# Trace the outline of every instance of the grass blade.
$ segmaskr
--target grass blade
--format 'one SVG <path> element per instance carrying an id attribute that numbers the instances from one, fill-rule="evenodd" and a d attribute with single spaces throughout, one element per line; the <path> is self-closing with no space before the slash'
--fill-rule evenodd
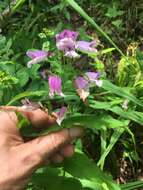
<path id="1" fill-rule="evenodd" d="M 143 181 L 135 181 L 137 182 L 132 182 L 122 185 L 120 185 L 121 189 L 124 190 L 137 190 L 135 189 L 143 187 Z"/>
<path id="2" fill-rule="evenodd" d="M 94 101 L 90 100 L 89 105 L 92 108 L 97 110 L 99 109 L 108 110 L 128 120 L 130 120 L 140 124 L 141 125 L 143 125 L 143 113 L 141 112 L 139 112 L 131 110 L 126 111 L 122 109 L 122 108 L 118 106 L 114 106 L 109 102 L 102 102 Z"/>
<path id="3" fill-rule="evenodd" d="M 123 128 L 118 128 L 118 129 L 113 132 L 115 133 L 113 133 L 111 138 L 110 141 L 110 142 L 104 153 L 102 155 L 100 159 L 97 164 L 99 166 L 101 166 L 102 171 L 103 169 L 105 160 L 107 156 L 110 152 L 120 137 L 122 133 L 123 133 L 125 129 Z"/>
<path id="4" fill-rule="evenodd" d="M 122 88 L 117 86 L 113 84 L 109 81 L 105 80 L 103 80 L 102 87 L 104 89 L 111 92 L 112 93 L 124 98 L 131 101 L 140 106 L 143 107 L 143 103 L 133 95 Z"/>

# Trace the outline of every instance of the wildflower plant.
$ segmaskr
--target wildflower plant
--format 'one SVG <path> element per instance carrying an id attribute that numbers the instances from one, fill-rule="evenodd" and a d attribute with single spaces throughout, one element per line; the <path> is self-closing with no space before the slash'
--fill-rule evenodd
<path id="1" fill-rule="evenodd" d="M 121 190 L 120 186 L 114 182 L 112 177 L 106 172 L 111 157 L 116 154 L 115 148 L 117 144 L 125 140 L 121 138 L 125 134 L 130 137 L 130 141 L 133 147 L 133 152 L 126 154 L 130 159 L 135 160 L 135 156 L 140 159 L 136 147 L 135 137 L 131 128 L 134 124 L 141 126 L 143 122 L 143 112 L 142 91 L 143 83 L 141 58 L 143 55 L 136 52 L 132 55 L 124 55 L 117 49 L 121 54 L 121 59 L 116 66 L 115 73 L 111 72 L 113 65 L 109 65 L 103 61 L 112 54 L 116 47 L 115 43 L 111 43 L 115 48 L 103 49 L 101 45 L 97 39 L 87 34 L 85 40 L 80 30 L 69 29 L 69 27 L 62 30 L 58 27 L 49 32 L 46 28 L 40 35 L 41 44 L 34 44 L 35 49 L 31 49 L 31 45 L 28 43 L 29 47 L 26 47 L 23 54 L 16 58 L 10 59 L 8 53 L 0 53 L 0 96 L 1 104 L 0 109 L 12 110 L 17 112 L 21 110 L 32 111 L 36 109 L 42 109 L 47 113 L 56 118 L 56 123 L 46 129 L 38 131 L 33 128 L 30 123 L 25 121 L 26 119 L 21 116 L 19 117 L 19 129 L 23 138 L 33 138 L 37 136 L 48 134 L 49 132 L 59 130 L 63 128 L 69 128 L 73 126 L 79 126 L 85 128 L 85 137 L 75 143 L 76 152 L 73 158 L 65 160 L 65 162 L 57 167 L 51 166 L 39 169 L 33 176 L 26 190 L 33 189 L 51 189 L 81 190 L 83 189 L 100 190 Z M 116 159 L 111 159 L 115 166 L 117 164 Z M 85 17 L 81 9 L 77 10 Z M 44 50 L 45 44 L 48 44 L 48 48 Z M 2 37 L 7 45 L 6 38 Z M 87 17 L 87 21 L 93 21 Z M 94 152 L 90 151 L 94 146 Z M 14 51 L 10 50 L 11 54 L 12 55 Z M 108 35 L 104 35 L 108 40 Z M 126 149 L 126 144 L 122 147 Z M 95 26 L 97 25 L 90 22 Z M 94 158 L 93 153 L 96 155 Z"/>

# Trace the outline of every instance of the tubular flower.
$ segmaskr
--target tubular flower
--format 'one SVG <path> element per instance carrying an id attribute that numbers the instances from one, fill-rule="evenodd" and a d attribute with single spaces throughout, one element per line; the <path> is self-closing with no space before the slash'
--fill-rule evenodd
<path id="1" fill-rule="evenodd" d="M 95 48 L 97 45 L 97 44 L 96 40 L 90 41 L 92 42 L 82 41 L 76 41 L 78 36 L 78 32 L 67 30 L 65 30 L 60 33 L 56 35 L 56 45 L 59 50 L 64 51 L 66 57 L 74 58 L 79 57 L 81 56 L 75 51 L 78 50 L 85 52 L 93 53 L 97 52 L 97 49 Z"/>
<path id="2" fill-rule="evenodd" d="M 65 96 L 62 92 L 62 82 L 61 78 L 57 76 L 51 76 L 53 75 L 49 76 L 48 80 L 49 84 L 50 92 L 49 91 L 49 96 L 52 97 L 56 94 L 57 94 L 63 97 Z"/>
<path id="3" fill-rule="evenodd" d="M 76 45 L 76 49 L 81 51 L 90 52 L 88 53 L 93 53 L 97 52 L 97 49 L 95 48 L 97 45 L 96 41 L 95 40 L 90 42 L 84 41 L 77 41 Z"/>
<path id="4" fill-rule="evenodd" d="M 76 40 L 78 36 L 78 32 L 73 31 L 65 29 L 65 30 L 60 33 L 56 35 L 56 40 L 59 41 L 65 38 L 67 38 L 71 39 L 75 41 Z"/>
<path id="5" fill-rule="evenodd" d="M 102 86 L 102 81 L 100 80 L 99 79 L 100 74 L 97 72 L 87 72 L 86 71 L 85 76 L 88 77 L 89 82 L 94 85 L 95 84 L 100 87 Z"/>
<path id="6" fill-rule="evenodd" d="M 65 119 L 67 111 L 67 107 L 63 107 L 57 112 L 56 113 L 57 118 L 56 121 L 58 124 L 59 125 L 61 125 L 62 121 Z"/>
<path id="7" fill-rule="evenodd" d="M 78 34 L 78 32 L 76 32 L 68 30 L 64 30 L 64 31 L 56 35 L 56 45 L 59 50 L 64 51 L 66 57 L 75 58 L 80 56 L 75 52 L 75 50 L 76 41 Z"/>
<path id="8" fill-rule="evenodd" d="M 30 68 L 31 68 L 32 65 L 38 63 L 42 62 L 43 61 L 49 56 L 50 56 L 50 53 L 42 50 L 34 50 L 32 51 L 28 51 L 27 50 L 26 55 L 32 59 L 33 60 L 31 60 L 27 63 L 27 67 Z"/>
<path id="9" fill-rule="evenodd" d="M 74 82 L 77 92 L 80 97 L 83 101 L 85 101 L 89 94 L 89 86 L 88 88 L 89 85 L 87 80 L 83 77 L 77 77 Z"/>
<path id="10" fill-rule="evenodd" d="M 99 78 L 100 74 L 97 72 L 86 72 L 84 76 L 82 78 L 81 76 L 76 78 L 74 82 L 74 84 L 76 88 L 78 94 L 83 101 L 85 101 L 87 97 L 88 97 L 90 93 L 89 92 L 89 88 L 96 85 L 96 86 L 101 87 L 102 85 L 102 80 L 99 80 Z"/>

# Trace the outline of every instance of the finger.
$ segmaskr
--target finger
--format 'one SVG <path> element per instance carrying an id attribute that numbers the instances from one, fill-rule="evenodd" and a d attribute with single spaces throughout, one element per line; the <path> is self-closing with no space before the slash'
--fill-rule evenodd
<path id="1" fill-rule="evenodd" d="M 2 130 L 7 132 L 10 133 L 16 132 L 17 133 L 18 131 L 16 127 L 16 126 L 18 122 L 16 114 L 13 112 L 9 112 L 1 111 L 0 114 L 0 122 L 1 120 L 0 127 L 1 132 Z"/>
<path id="2" fill-rule="evenodd" d="M 76 128 L 64 129 L 63 130 L 53 133 L 49 134 L 45 136 L 37 138 L 31 141 L 24 144 L 23 144 L 21 148 L 26 151 L 23 151 L 23 153 L 27 156 L 31 157 L 35 155 L 36 156 L 39 158 L 39 162 L 43 162 L 44 160 L 49 158 L 52 154 L 56 152 L 61 148 L 66 145 L 70 143 L 75 139 L 79 137 L 83 134 L 83 130 L 84 129 L 75 127 Z"/>
<path id="3" fill-rule="evenodd" d="M 67 145 L 57 153 L 55 153 L 55 154 L 51 156 L 51 158 L 45 160 L 43 164 L 45 165 L 49 165 L 51 163 L 56 163 L 54 164 L 59 163 L 60 163 L 65 159 L 63 158 L 68 158 L 72 156 L 73 156 L 74 150 L 74 146 L 70 144 Z"/>
<path id="4" fill-rule="evenodd" d="M 56 122 L 56 118 L 53 116 L 47 115 L 49 114 L 45 112 L 40 109 L 36 109 L 38 110 L 31 111 L 23 112 L 23 114 L 32 124 L 34 126 L 38 128 L 41 128 L 46 127 Z"/>
<path id="5" fill-rule="evenodd" d="M 61 154 L 62 155 L 66 158 L 72 157 L 74 153 L 74 146 L 71 144 L 66 145 L 63 149 L 62 148 L 60 152 Z"/>
<path id="6" fill-rule="evenodd" d="M 52 156 L 50 160 L 51 160 L 51 163 L 56 164 L 62 163 L 64 159 L 65 158 L 61 155 L 57 153 L 56 153 L 53 155 Z"/>
<path id="7" fill-rule="evenodd" d="M 32 110 L 23 109 L 23 107 L 11 106 L 0 106 L 0 109 L 7 112 L 7 113 L 10 112 L 15 111 L 19 112 L 25 117 L 36 127 L 41 128 L 39 127 L 47 126 L 48 123 L 49 125 L 55 123 L 56 119 L 56 115 L 52 114 L 53 115 L 48 115 L 48 113 L 44 111 L 40 110 L 42 109 L 37 109 L 32 111 Z"/>

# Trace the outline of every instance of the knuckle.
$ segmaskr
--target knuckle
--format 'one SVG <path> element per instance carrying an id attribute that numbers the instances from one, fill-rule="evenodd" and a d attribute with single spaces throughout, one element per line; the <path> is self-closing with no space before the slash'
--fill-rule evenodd
<path id="1" fill-rule="evenodd" d="M 23 156 L 22 161 L 22 163 L 26 163 L 24 164 L 29 165 L 37 166 L 41 164 L 43 160 L 42 156 L 39 152 L 35 152 L 33 155 L 33 153 L 29 153 Z"/>
<path id="2" fill-rule="evenodd" d="M 54 133 L 50 135 L 50 140 L 53 147 L 54 148 L 56 149 L 57 148 L 60 146 L 64 145 L 66 140 L 65 135 L 64 136 L 62 132 L 57 132 L 59 133 Z"/>

